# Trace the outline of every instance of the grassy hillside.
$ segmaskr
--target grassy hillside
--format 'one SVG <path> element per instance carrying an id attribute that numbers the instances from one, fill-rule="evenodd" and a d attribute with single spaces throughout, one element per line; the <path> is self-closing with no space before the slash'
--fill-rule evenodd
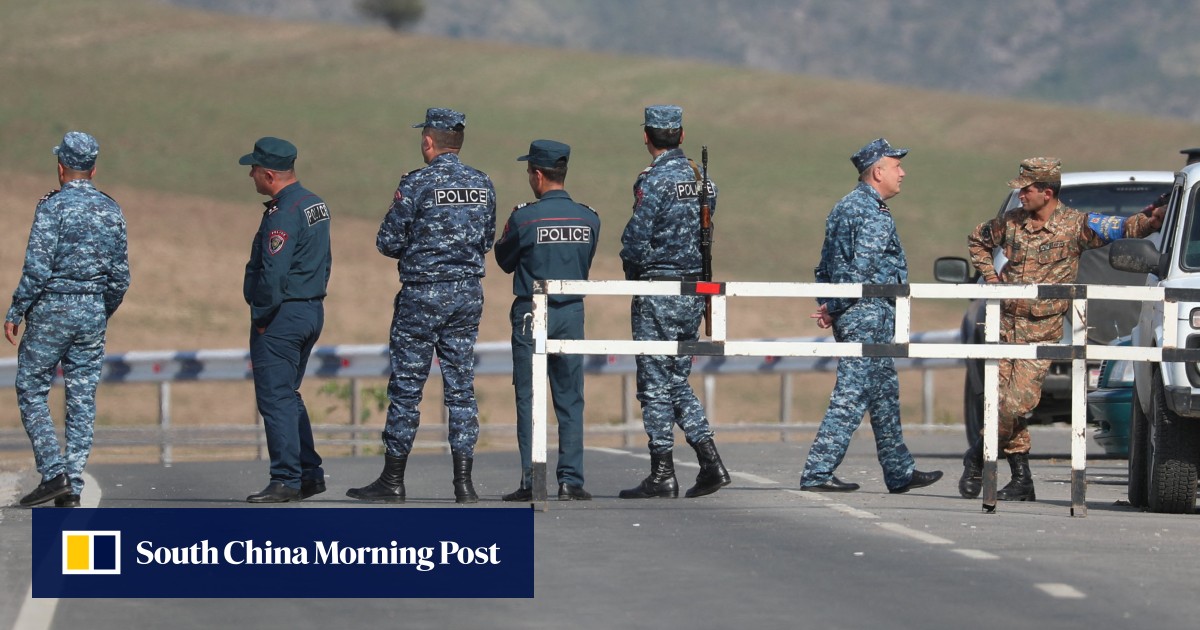
<path id="1" fill-rule="evenodd" d="M 1179 147 L 1200 141 L 1200 127 L 1185 123 L 670 61 L 399 36 L 380 29 L 272 22 L 189 11 L 147 0 L 0 1 L 0 214 L 8 228 L 0 237 L 0 293 L 16 284 L 33 201 L 53 185 L 51 148 L 68 128 L 86 129 L 101 139 L 100 183 L 122 201 L 129 217 L 135 284 L 111 331 L 110 350 L 243 346 L 246 312 L 239 293 L 241 271 L 260 202 L 237 159 L 261 135 L 287 136 L 300 146 L 299 173 L 305 184 L 324 196 L 336 214 L 334 282 L 324 343 L 382 343 L 396 286 L 394 266 L 374 252 L 373 235 L 401 173 L 420 166 L 417 131 L 409 128 L 429 106 L 452 106 L 468 113 L 468 137 L 463 159 L 493 175 L 504 208 L 530 199 L 522 164 L 514 161 L 535 137 L 559 138 L 575 147 L 568 187 L 576 198 L 598 209 L 604 221 L 597 278 L 618 277 L 619 234 L 629 213 L 632 179 L 649 162 L 639 131 L 643 106 L 668 101 L 685 107 L 686 149 L 698 156 L 700 143 L 710 146 L 712 176 L 721 188 L 716 249 L 716 274 L 726 280 L 811 280 L 828 208 L 855 183 L 848 155 L 880 134 L 912 150 L 903 194 L 891 203 L 918 282 L 929 280 L 933 257 L 965 252 L 965 233 L 995 208 L 1022 156 L 1056 154 L 1072 169 L 1176 167 Z M 815 334 L 808 302 L 736 305 L 733 336 Z M 482 340 L 506 340 L 507 278 L 492 268 Z M 627 300 L 590 305 L 589 335 L 627 334 Z M 722 399 L 742 416 L 770 415 L 774 393 L 749 390 Z M 919 330 L 956 326 L 959 305 L 918 307 Z M 212 397 L 249 410 L 248 393 Z M 0 397 L 0 419 L 15 423 L 15 407 Z M 819 409 L 826 395 L 801 391 Z M 201 415 L 223 412 L 198 400 Z M 492 398 L 508 406 L 503 383 Z M 948 416 L 959 403 L 942 398 Z"/>

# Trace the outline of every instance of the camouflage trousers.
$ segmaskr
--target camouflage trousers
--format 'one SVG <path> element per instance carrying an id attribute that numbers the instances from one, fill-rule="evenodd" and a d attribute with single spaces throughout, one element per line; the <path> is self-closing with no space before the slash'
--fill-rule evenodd
<path id="1" fill-rule="evenodd" d="M 999 397 L 998 448 L 1006 454 L 1028 453 L 1031 449 L 1031 439 L 1027 426 L 1027 415 L 1035 409 L 1040 401 L 1043 383 L 1052 361 L 1039 359 L 999 360 Z M 1055 342 L 1061 339 L 1063 327 L 1063 319 L 1061 315 L 1039 318 L 1020 317 L 1004 311 L 1001 316 L 1000 338 L 1003 343 L 1028 343 Z"/>
<path id="2" fill-rule="evenodd" d="M 383 438 L 387 454 L 405 457 L 411 450 L 420 421 L 419 407 L 434 354 L 438 357 L 443 383 L 443 397 L 449 420 L 449 444 L 453 454 L 472 458 L 479 431 L 478 410 L 474 389 L 474 347 L 482 314 L 483 294 L 480 278 L 475 277 L 452 282 L 405 283 L 396 298 L 390 334 L 391 374 L 388 385 L 389 404 Z"/>
<path id="3" fill-rule="evenodd" d="M 899 387 L 893 359 L 884 357 L 841 357 L 838 364 L 836 383 L 830 399 L 830 403 L 809 452 L 801 478 L 801 487 L 809 487 L 821 484 L 831 479 L 844 457 L 854 433 L 860 425 L 864 414 L 869 414 L 879 462 L 883 470 L 886 487 L 893 489 L 907 485 L 915 468 L 915 462 L 903 439 L 899 405 Z M 840 316 L 834 323 L 834 338 L 840 342 L 876 343 L 891 343 L 894 338 L 894 308 L 884 302 L 861 300 Z"/>
<path id="4" fill-rule="evenodd" d="M 649 438 L 649 451 L 654 454 L 663 454 L 672 451 L 674 442 L 673 425 L 678 423 L 690 445 L 712 438 L 713 434 L 703 408 L 688 381 L 692 365 L 692 356 L 640 355 L 636 357 L 637 375 L 637 397 L 641 404 L 643 423 Z M 635 296 L 630 306 L 633 340 L 696 341 L 704 309 L 704 298 L 686 296 Z"/>
<path id="5" fill-rule="evenodd" d="M 82 472 L 92 449 L 94 420 L 96 413 L 95 396 L 102 369 L 106 328 L 105 304 L 101 295 L 45 294 L 36 301 L 26 317 L 27 326 L 19 347 L 16 390 L 22 422 L 32 444 L 37 468 L 44 482 L 64 473 L 70 478 L 72 492 L 79 494 L 83 488 Z M 65 426 L 65 455 L 60 446 L 47 402 L 48 393 L 60 362 L 66 397 Z"/>

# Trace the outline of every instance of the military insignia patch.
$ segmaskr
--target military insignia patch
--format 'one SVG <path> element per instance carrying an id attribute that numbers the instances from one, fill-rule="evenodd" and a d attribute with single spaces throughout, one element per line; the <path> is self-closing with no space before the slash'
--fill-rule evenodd
<path id="1" fill-rule="evenodd" d="M 326 221 L 330 219 L 330 214 L 327 206 L 323 203 L 318 203 L 307 208 L 303 211 L 309 226 L 322 221 Z"/>
<path id="2" fill-rule="evenodd" d="M 273 256 L 283 249 L 289 237 L 287 233 L 281 230 L 275 230 L 270 233 L 268 239 L 268 253 Z"/>

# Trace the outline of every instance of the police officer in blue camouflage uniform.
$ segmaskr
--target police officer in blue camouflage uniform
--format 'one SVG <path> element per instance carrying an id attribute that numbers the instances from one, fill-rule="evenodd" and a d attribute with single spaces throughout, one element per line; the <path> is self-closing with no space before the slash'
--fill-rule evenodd
<path id="1" fill-rule="evenodd" d="M 810 451 L 801 478 L 802 490 L 836 492 L 858 490 L 859 484 L 843 482 L 833 475 L 865 413 L 869 413 L 879 459 L 889 493 L 899 493 L 930 485 L 942 477 L 941 471 L 927 472 L 915 470 L 915 462 L 903 440 L 899 407 L 899 387 L 892 357 L 840 357 L 836 383 L 827 410 Z M 850 158 L 859 173 L 859 185 L 836 204 L 828 216 L 820 263 L 815 270 L 817 283 L 907 284 L 907 262 L 886 200 L 898 194 L 905 173 L 900 161 L 909 150 L 894 148 L 882 137 L 864 146 Z M 832 328 L 837 342 L 888 344 L 894 341 L 895 307 L 892 298 L 820 298 L 818 311 L 813 315 L 821 328 Z"/>
<path id="2" fill-rule="evenodd" d="M 315 448 L 309 415 L 299 391 L 310 354 L 322 331 L 324 319 L 323 303 L 331 271 L 330 212 L 324 201 L 299 183 L 293 167 L 298 153 L 292 142 L 268 136 L 257 141 L 252 152 L 240 158 L 239 164 L 251 167 L 249 173 L 259 194 L 268 196 L 245 271 L 243 291 L 251 312 L 250 346 L 257 405 L 264 422 L 270 463 L 270 482 L 263 491 L 246 497 L 250 503 L 275 503 L 301 500 L 326 491 L 322 460 Z"/>
<path id="3" fill-rule="evenodd" d="M 457 503 L 473 503 L 479 501 L 471 479 L 474 449 L 479 432 L 478 411 L 474 390 L 474 346 L 482 313 L 486 253 L 491 249 L 495 235 L 495 191 L 489 176 L 461 162 L 458 155 L 464 139 L 465 115 L 451 109 L 429 108 L 424 122 L 412 126 L 421 129 L 421 153 L 427 166 L 403 176 L 377 235 L 377 250 L 396 260 L 402 287 L 396 298 L 390 336 L 391 372 L 388 387 L 389 403 L 383 438 L 385 449 L 384 469 L 378 479 L 364 487 L 348 489 L 347 495 L 364 501 L 404 502 L 404 471 L 419 423 L 419 405 L 435 351 L 442 375 L 454 472 L 454 492 Z"/>
<path id="4" fill-rule="evenodd" d="M 627 280 L 698 281 L 703 270 L 699 244 L 700 220 L 699 195 L 702 178 L 699 169 L 679 148 L 684 136 L 680 106 L 658 105 L 645 108 L 644 144 L 653 158 L 651 165 L 640 173 L 633 187 L 635 199 L 632 216 L 623 231 L 621 256 Z M 686 491 L 687 498 L 708 495 L 730 483 L 730 478 L 719 456 L 705 412 L 688 382 L 691 369 L 692 356 L 640 355 L 636 357 L 638 397 L 649 442 L 651 473 L 636 487 L 620 491 L 620 498 L 678 497 L 678 487 L 673 464 L 673 425 L 678 423 L 699 458 L 700 470 L 694 486 Z M 634 296 L 631 307 L 633 339 L 697 342 L 699 326 L 704 313 L 704 298 L 692 296 Z M 717 192 L 714 186 L 708 192 L 709 204 L 715 214 Z"/>
<path id="5" fill-rule="evenodd" d="M 19 502 L 25 507 L 53 500 L 58 507 L 78 507 L 83 486 L 82 473 L 92 447 L 95 415 L 95 394 L 102 370 L 107 322 L 121 304 L 130 283 L 125 219 L 119 205 L 93 185 L 99 145 L 90 134 L 71 130 L 55 149 L 60 188 L 44 196 L 36 207 L 22 274 L 4 325 L 6 339 L 15 346 L 21 321 L 28 323 L 19 347 L 16 389 L 22 422 L 30 439 L 42 482 Z M 47 400 L 57 365 L 61 364 L 66 396 L 65 427 L 66 454 L 60 448 Z"/>
<path id="6" fill-rule="evenodd" d="M 517 490 L 504 496 L 503 501 L 531 501 L 532 362 L 533 342 L 531 331 L 533 283 L 542 279 L 586 280 L 596 251 L 600 226 L 598 214 L 587 206 L 574 202 L 564 188 L 570 154 L 570 146 L 551 140 L 537 140 L 530 144 L 529 153 L 516 159 L 527 162 L 528 183 L 538 201 L 519 205 L 514 208 L 495 247 L 496 260 L 505 273 L 512 273 L 514 300 L 510 310 L 513 377 L 516 399 L 518 442 L 522 468 L 521 483 Z M 582 355 L 554 355 L 547 356 L 548 374 L 558 426 L 558 453 L 557 474 L 559 500 L 591 500 L 591 495 L 584 488 L 583 460 L 584 378 Z M 549 296 L 548 337 L 554 339 L 584 339 L 584 305 L 582 296 Z"/>

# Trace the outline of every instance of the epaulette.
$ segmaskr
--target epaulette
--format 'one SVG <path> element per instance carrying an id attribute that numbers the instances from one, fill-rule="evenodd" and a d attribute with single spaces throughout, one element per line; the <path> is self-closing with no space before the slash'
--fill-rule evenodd
<path id="1" fill-rule="evenodd" d="M 60 193 L 60 189 L 54 189 L 43 196 L 38 202 L 39 204 L 49 199 L 56 194 Z"/>
<path id="2" fill-rule="evenodd" d="M 598 212 L 589 206 L 588 205 L 576 202 L 579 205 L 591 211 L 598 216 Z"/>
<path id="3" fill-rule="evenodd" d="M 97 192 L 99 192 L 107 198 L 114 202 L 114 204 L 118 202 L 111 196 L 104 192 L 97 189 Z"/>
<path id="4" fill-rule="evenodd" d="M 525 202 L 517 205 L 513 207 L 512 211 L 514 212 L 520 209 L 530 205 L 535 202 Z"/>

